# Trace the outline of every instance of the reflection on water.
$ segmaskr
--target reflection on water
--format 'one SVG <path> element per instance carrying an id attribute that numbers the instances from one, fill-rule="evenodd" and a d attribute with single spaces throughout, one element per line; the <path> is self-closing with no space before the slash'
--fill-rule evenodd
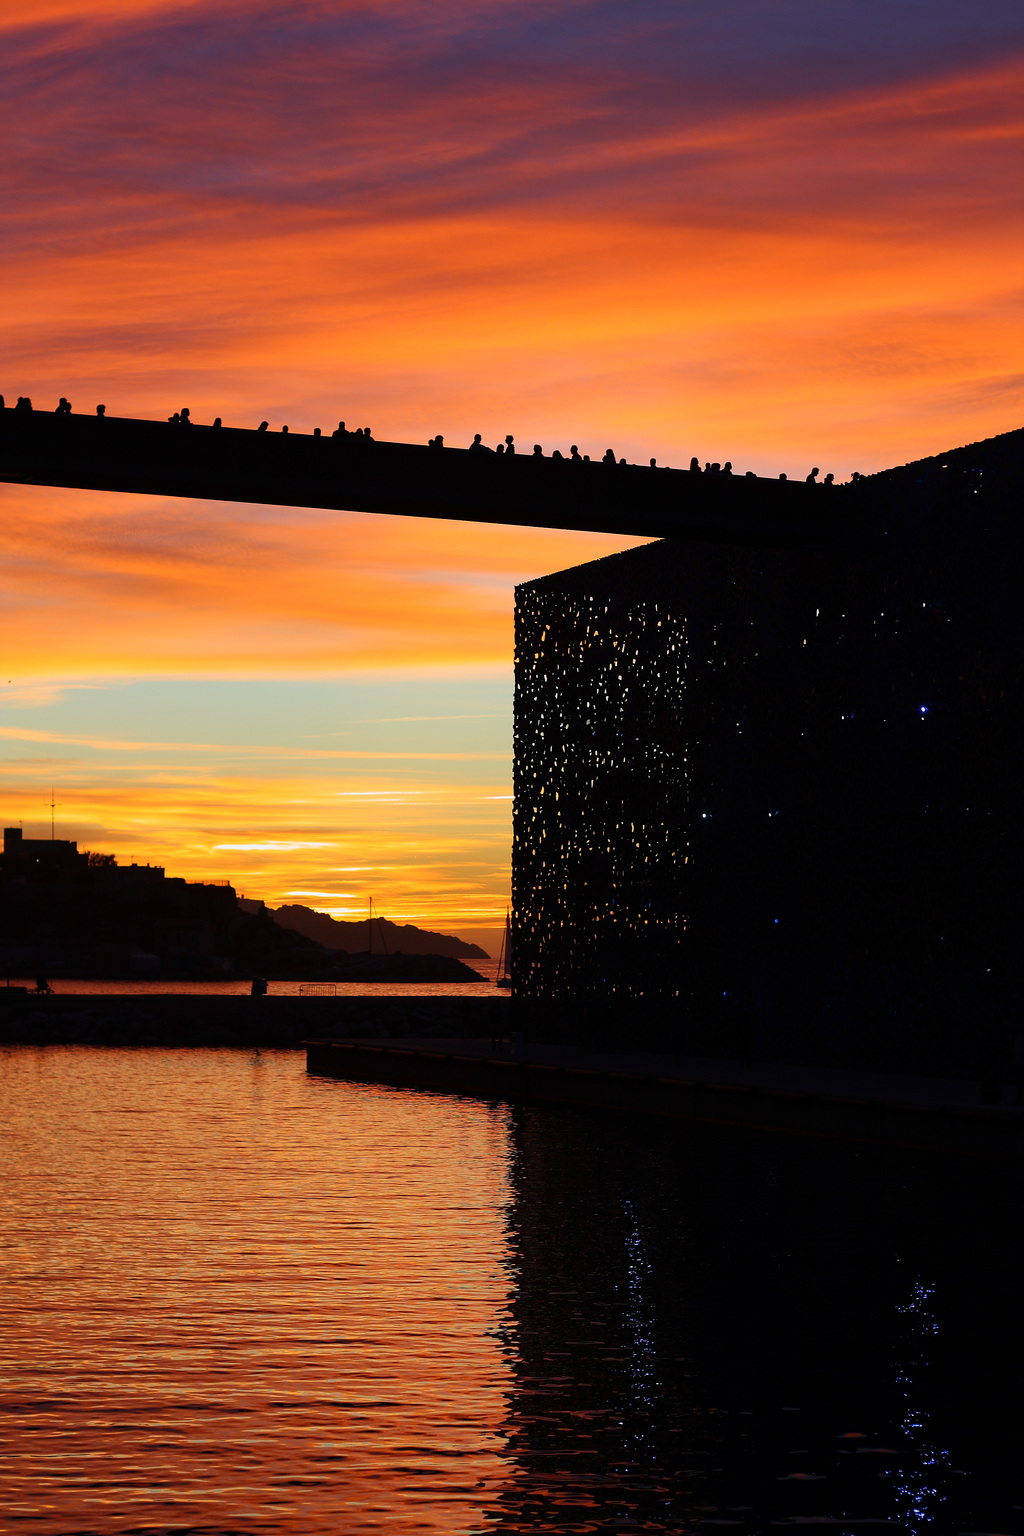
<path id="1" fill-rule="evenodd" d="M 509 1427 L 514 1471 L 503 1493 L 502 1531 L 711 1530 L 766 1532 L 813 1523 L 849 1532 L 885 1527 L 910 1533 L 1024 1530 L 1024 1416 L 1018 1386 L 1024 1323 L 1020 1301 L 1022 1181 L 1002 1164 L 960 1164 L 900 1151 L 620 1118 L 524 1111 L 513 1113 L 512 1221 L 518 1282 L 511 1301 L 518 1358 Z"/>
<path id="2" fill-rule="evenodd" d="M 1023 1530 L 1019 1392 L 1021 1183 L 1002 1166 L 947 1164 L 901 1152 L 648 1123 L 638 1118 L 522 1110 L 307 1078 L 292 1054 L 70 1049 L 0 1051 L 4 1133 L 2 1190 L 6 1365 L 0 1389 L 8 1435 L 0 1459 L 6 1528 L 40 1531 L 520 1532 L 774 1530 L 806 1524 L 942 1533 Z"/>
<path id="3" fill-rule="evenodd" d="M 505 1304 L 507 1114 L 485 1105 L 307 1080 L 295 1054 L 93 1050 L 82 1047 L 2 1051 L 4 1368 L 0 1391 L 6 1429 L 0 1472 L 5 1528 L 49 1532 L 205 1527 L 303 1532 L 472 1531 L 480 1507 L 503 1474 L 501 1426 L 510 1372 L 492 1332 Z"/>
<path id="4" fill-rule="evenodd" d="M 893 1476 L 897 1505 L 910 1531 L 924 1529 L 942 1518 L 951 1467 L 948 1452 L 929 1443 L 929 1412 L 918 1400 L 920 1393 L 916 1377 L 927 1371 L 939 1329 L 933 1309 L 934 1288 L 917 1280 L 912 1283 L 907 1301 L 895 1309 L 906 1321 L 899 1356 L 893 1363 L 893 1376 L 904 1407 L 899 1426 L 906 1445 L 915 1447 L 916 1455 L 905 1459 Z"/>

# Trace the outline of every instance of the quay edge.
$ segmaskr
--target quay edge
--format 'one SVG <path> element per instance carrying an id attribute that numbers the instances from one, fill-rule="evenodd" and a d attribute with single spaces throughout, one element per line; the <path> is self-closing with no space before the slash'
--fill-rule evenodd
<path id="1" fill-rule="evenodd" d="M 1007 1108 L 900 1102 L 765 1086 L 753 1086 L 560 1065 L 507 1056 L 490 1057 L 403 1046 L 309 1039 L 305 1041 L 309 1074 L 361 1083 L 431 1091 L 537 1107 L 570 1107 L 643 1114 L 750 1129 L 903 1146 L 938 1152 L 1020 1158 L 1024 1150 L 1024 1114 Z"/>

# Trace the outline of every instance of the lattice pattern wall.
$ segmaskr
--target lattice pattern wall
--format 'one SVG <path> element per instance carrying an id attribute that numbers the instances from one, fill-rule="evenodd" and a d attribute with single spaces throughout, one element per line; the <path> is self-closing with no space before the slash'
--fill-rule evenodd
<path id="1" fill-rule="evenodd" d="M 610 1037 L 728 1053 L 754 1048 L 782 1057 L 976 1070 L 980 1037 L 1003 1066 L 1020 1004 L 1022 711 L 1020 453 L 994 465 L 981 447 L 923 473 L 893 472 L 844 503 L 848 526 L 828 548 L 760 547 L 674 541 L 651 545 L 523 586 L 517 592 L 515 824 L 513 860 L 514 994 L 527 1029 L 565 1038 Z"/>
<path id="2" fill-rule="evenodd" d="M 636 599 L 624 602 L 535 588 L 522 591 L 517 611 L 516 860 L 516 984 L 522 995 L 612 996 L 642 992 L 673 996 L 678 989 L 679 947 L 686 925 L 688 774 L 686 742 L 682 726 L 686 681 L 685 622 L 671 604 Z"/>

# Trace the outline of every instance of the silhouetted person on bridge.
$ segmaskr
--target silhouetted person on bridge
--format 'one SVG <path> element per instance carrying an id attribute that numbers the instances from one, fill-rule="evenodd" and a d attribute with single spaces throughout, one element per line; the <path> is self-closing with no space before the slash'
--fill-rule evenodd
<path id="1" fill-rule="evenodd" d="M 443 435 L 439 434 L 429 440 L 428 447 L 439 449 L 444 447 Z"/>
<path id="2" fill-rule="evenodd" d="M 551 456 L 552 459 L 563 460 L 563 455 L 558 449 L 554 449 Z"/>
<path id="3" fill-rule="evenodd" d="M 614 451 L 610 448 L 608 448 L 603 457 L 602 462 L 607 464 L 614 465 L 617 463 Z"/>
<path id="4" fill-rule="evenodd" d="M 106 410 L 105 404 L 98 404 L 96 407 L 96 413 L 97 417 L 104 418 Z"/>
<path id="5" fill-rule="evenodd" d="M 338 427 L 336 431 L 332 433 L 332 438 L 342 438 L 348 435 L 344 421 L 339 421 Z"/>
<path id="6" fill-rule="evenodd" d="M 180 412 L 180 425 L 191 427 L 193 424 L 190 418 L 190 411 L 188 407 L 183 407 Z"/>
<path id="7" fill-rule="evenodd" d="M 541 445 L 535 443 L 533 450 L 533 456 L 536 458 L 543 458 L 543 450 Z"/>
<path id="8" fill-rule="evenodd" d="M 577 445 L 571 445 L 570 456 L 571 461 L 575 463 L 582 463 L 583 461 L 580 455 Z"/>
<path id="9" fill-rule="evenodd" d="M 212 424 L 214 428 L 222 428 L 222 418 L 218 415 L 214 420 Z M 319 435 L 319 429 L 315 429 L 315 435 Z"/>
<path id="10" fill-rule="evenodd" d="M 814 467 L 806 478 L 806 483 L 815 483 L 819 472 L 819 467 Z"/>
<path id="11" fill-rule="evenodd" d="M 62 396 L 55 410 L 55 414 L 60 415 L 64 415 L 71 414 L 71 404 L 66 398 Z"/>
<path id="12" fill-rule="evenodd" d="M 726 461 L 722 468 L 722 474 L 731 475 L 733 471 L 733 467 L 731 461 Z"/>
<path id="13" fill-rule="evenodd" d="M 515 449 L 513 435 L 509 434 L 505 437 L 506 450 L 505 448 L 506 454 L 514 454 L 516 450 Z"/>
<path id="14" fill-rule="evenodd" d="M 699 460 L 695 457 L 692 457 L 690 463 L 690 472 L 699 474 L 701 472 Z"/>
<path id="15" fill-rule="evenodd" d="M 823 483 L 827 486 L 832 486 L 834 483 L 834 474 L 830 472 L 826 475 Z"/>
<path id="16" fill-rule="evenodd" d="M 17 411 L 27 411 L 31 412 L 33 408 L 30 397 L 18 397 L 15 409 Z"/>
<path id="17" fill-rule="evenodd" d="M 483 444 L 481 438 L 481 433 L 476 433 L 469 451 L 489 453 L 494 452 L 490 448 Z"/>
<path id="18" fill-rule="evenodd" d="M 263 421 L 258 425 L 257 431 L 261 433 L 266 432 L 268 429 L 269 424 L 267 421 Z"/>

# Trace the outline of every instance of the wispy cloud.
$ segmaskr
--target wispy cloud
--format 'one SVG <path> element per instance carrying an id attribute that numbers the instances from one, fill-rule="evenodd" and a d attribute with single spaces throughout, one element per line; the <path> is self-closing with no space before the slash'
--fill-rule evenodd
<path id="1" fill-rule="evenodd" d="M 78 737 L 16 727 L 0 727 L 0 739 L 75 746 L 100 752 L 156 754 L 167 753 L 177 757 L 194 753 L 240 759 L 332 760 L 419 762 L 506 761 L 506 754 L 494 752 L 403 752 L 368 750 L 364 751 L 315 749 L 277 745 L 268 746 L 204 742 L 136 741 L 96 737 Z"/>
<path id="2" fill-rule="evenodd" d="M 100 683 L 90 682 L 74 682 L 59 680 L 16 685 L 10 679 L 5 687 L 0 679 L 0 709 L 39 709 L 48 707 L 76 692 L 98 692 L 104 685 Z"/>
<path id="3" fill-rule="evenodd" d="M 296 852 L 302 850 L 327 848 L 337 845 L 326 842 L 269 840 L 271 841 L 240 843 L 223 843 L 214 845 L 214 851 L 241 851 Z"/>
<path id="4" fill-rule="evenodd" d="M 475 666 L 508 662 L 511 589 L 517 579 L 636 541 L 462 525 L 439 527 L 407 519 L 165 501 L 0 485 L 0 595 L 0 645 L 15 686 L 35 686 L 49 675 L 124 674 L 127 656 L 139 673 L 238 675 L 313 674 L 385 666 Z M 451 565 L 462 566 L 459 582 L 449 578 Z"/>

